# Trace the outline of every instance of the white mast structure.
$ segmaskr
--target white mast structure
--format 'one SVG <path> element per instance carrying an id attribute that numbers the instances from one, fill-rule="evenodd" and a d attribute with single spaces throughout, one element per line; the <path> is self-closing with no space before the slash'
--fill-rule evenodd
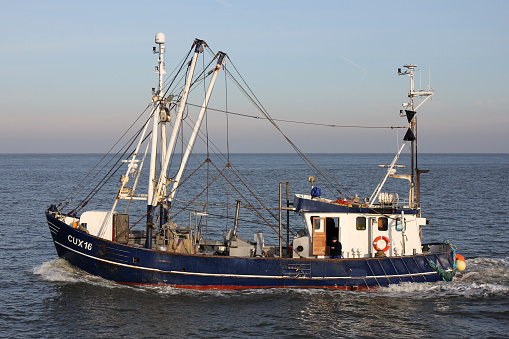
<path id="1" fill-rule="evenodd" d="M 163 75 L 165 74 L 163 56 L 164 51 L 165 35 L 162 33 L 157 33 L 155 37 L 155 42 L 159 47 L 158 53 L 159 53 L 158 65 L 156 68 L 156 72 L 159 76 L 158 87 L 157 91 L 153 97 L 154 106 L 153 115 L 153 123 L 151 139 L 150 169 L 149 174 L 149 178 L 147 202 L 147 212 L 146 241 L 145 248 L 152 248 L 152 235 L 154 211 L 154 207 L 152 204 L 154 193 L 154 184 L 156 180 L 157 156 L 157 149 L 159 132 L 158 128 L 160 115 L 163 83 Z"/>
<path id="2" fill-rule="evenodd" d="M 163 97 L 162 89 L 163 87 L 163 75 L 165 74 L 163 56 L 164 51 L 165 35 L 162 33 L 157 33 L 155 37 L 155 41 L 159 46 L 159 51 L 154 47 L 153 52 L 159 54 L 158 66 L 156 66 L 156 72 L 159 75 L 158 88 L 157 92 L 153 91 L 153 95 L 152 100 L 154 103 L 151 113 L 153 121 L 153 125 L 151 137 L 151 154 L 148 195 L 133 195 L 142 169 L 137 167 L 140 160 L 135 159 L 139 154 L 140 147 L 148 129 L 149 124 L 146 124 L 141 134 L 137 147 L 130 160 L 122 160 L 128 164 L 128 168 L 125 175 L 121 176 L 121 186 L 118 193 L 110 213 L 113 214 L 116 208 L 119 199 L 134 200 L 143 200 L 147 199 L 147 238 L 152 235 L 153 219 L 153 207 L 149 205 L 154 193 L 154 183 L 156 176 L 156 163 L 158 131 L 159 120 L 162 105 L 161 104 Z M 129 178 L 129 174 L 137 173 L 135 184 L 132 189 L 126 188 Z M 105 218 L 99 234 L 103 236 L 110 218 Z M 143 165 L 148 149 L 150 145 L 147 145 L 147 149 L 141 163 L 141 167 Z M 162 131 L 166 132 L 162 126 Z M 166 139 L 162 137 L 163 142 Z"/>
<path id="3" fill-rule="evenodd" d="M 161 149 L 160 150 L 161 154 L 166 154 L 166 122 L 169 122 L 168 116 L 169 112 L 165 108 L 163 100 L 163 75 L 166 74 L 165 69 L 165 64 L 163 60 L 165 37 L 163 33 L 157 33 L 155 40 L 159 46 L 159 50 L 157 52 L 154 47 L 153 53 L 159 53 L 158 64 L 156 68 L 156 72 L 159 76 L 158 86 L 158 90 L 156 94 L 153 99 L 159 102 L 158 109 L 160 129 L 160 134 L 161 140 L 160 145 Z"/>
<path id="4" fill-rule="evenodd" d="M 154 205 L 156 205 L 161 196 L 163 188 L 166 186 L 167 180 L 166 172 L 172 155 L 172 151 L 176 142 L 177 136 L 182 120 L 183 113 L 186 105 L 187 98 L 191 84 L 197 59 L 199 53 L 203 52 L 203 47 L 204 41 L 196 39 L 195 42 L 195 49 L 185 86 L 180 103 L 178 112 L 175 121 L 169 143 L 163 158 L 161 173 L 159 180 L 156 187 L 157 194 L 149 201 Z"/>
<path id="5" fill-rule="evenodd" d="M 404 113 L 400 111 L 400 116 L 406 116 L 409 124 L 409 127 L 404 137 L 404 141 L 411 141 L 411 174 L 396 174 L 396 167 L 405 167 L 396 165 L 398 159 L 404 148 L 405 144 L 401 146 L 391 164 L 387 166 L 383 165 L 378 166 L 387 168 L 386 174 L 369 199 L 369 206 L 374 206 L 376 200 L 379 196 L 382 189 L 388 177 L 392 177 L 409 180 L 410 184 L 409 201 L 409 208 L 416 208 L 416 187 L 417 189 L 417 207 L 419 207 L 419 181 L 420 174 L 428 172 L 427 170 L 421 170 L 417 169 L 417 123 L 416 110 L 427 100 L 434 95 L 434 90 L 429 87 L 426 91 L 420 90 L 415 92 L 414 85 L 414 76 L 413 72 L 417 65 L 412 64 L 402 66 L 408 69 L 403 72 L 398 67 L 398 75 L 410 75 L 410 90 L 408 94 L 410 101 L 409 103 L 403 103 L 403 107 L 407 108 Z M 417 107 L 414 107 L 414 97 L 426 97 Z"/>
<path id="6" fill-rule="evenodd" d="M 410 191 L 410 207 L 415 208 L 416 190 L 417 189 L 417 203 L 419 203 L 419 179 L 420 173 L 426 173 L 428 170 L 423 170 L 419 171 L 417 167 L 417 123 L 416 110 L 426 101 L 434 95 L 434 91 L 429 85 L 427 91 L 420 90 L 415 92 L 414 85 L 414 69 L 418 66 L 414 64 L 409 64 L 402 66 L 408 69 L 402 72 L 400 67 L 398 70 L 399 75 L 410 75 L 410 90 L 408 94 L 410 101 L 409 103 L 404 103 L 402 106 L 410 108 L 404 111 L 410 125 L 410 129 L 405 136 L 405 141 L 411 141 L 411 162 Z M 414 97 L 425 97 L 425 99 L 414 108 Z M 416 186 L 417 181 L 417 187 Z"/>
<path id="7" fill-rule="evenodd" d="M 175 196 L 175 195 L 190 154 L 192 150 L 204 116 L 217 76 L 222 64 L 224 63 L 224 58 L 226 54 L 222 52 L 218 52 L 217 56 L 218 60 L 212 75 L 206 95 L 203 102 L 196 122 L 191 136 L 189 141 L 178 172 L 174 180 L 172 189 L 170 192 L 169 200 L 171 204 L 171 202 Z M 160 188 L 158 185 L 158 192 L 160 195 Z"/>
<path id="8" fill-rule="evenodd" d="M 158 129 L 160 121 L 161 108 L 163 104 L 163 82 L 164 66 L 163 55 L 164 47 L 163 45 L 165 41 L 163 33 L 156 34 L 156 41 L 159 45 L 159 65 L 156 71 L 159 75 L 159 87 L 157 93 L 154 97 L 156 108 L 153 115 L 153 124 L 151 154 L 148 192 L 147 201 L 147 214 L 146 239 L 145 248 L 152 248 L 152 232 L 154 225 L 154 212 L 155 208 L 159 203 L 163 195 L 163 191 L 166 186 L 167 179 L 166 172 L 171 158 L 171 154 L 175 144 L 177 136 L 182 120 L 183 113 L 186 105 L 187 98 L 192 81 L 197 59 L 199 53 L 203 52 L 203 41 L 196 39 L 194 43 L 195 49 L 188 75 L 182 96 L 180 100 L 179 109 L 175 121 L 169 143 L 166 146 L 166 133 L 165 126 L 160 129 L 165 133 L 161 140 L 165 144 L 161 146 L 161 167 L 159 181 L 156 176 L 157 160 Z M 166 121 L 162 121 L 164 125 Z"/>

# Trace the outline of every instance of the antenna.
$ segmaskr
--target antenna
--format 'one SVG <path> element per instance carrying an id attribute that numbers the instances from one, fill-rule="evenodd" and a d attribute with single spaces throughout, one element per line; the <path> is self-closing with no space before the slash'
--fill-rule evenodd
<path id="1" fill-rule="evenodd" d="M 419 71 L 419 77 L 420 87 L 418 88 L 422 89 L 422 74 L 421 69 L 417 70 Z"/>
<path id="2" fill-rule="evenodd" d="M 431 88 L 431 70 L 429 66 L 429 71 L 428 84 L 428 88 L 427 86 L 428 92 Z"/>
<path id="3" fill-rule="evenodd" d="M 431 87 L 426 90 L 415 91 L 414 86 L 414 71 L 418 66 L 414 64 L 408 64 L 403 66 L 408 69 L 402 72 L 400 67 L 398 70 L 398 75 L 410 75 L 410 90 L 408 94 L 409 100 L 410 98 L 410 103 L 403 103 L 403 107 L 408 108 L 413 111 L 415 111 L 430 97 L 434 96 L 434 91 Z M 414 97 L 425 97 L 423 101 L 416 107 L 414 107 Z M 422 77 L 420 77 L 421 82 Z M 419 72 L 421 71 L 419 68 Z"/>

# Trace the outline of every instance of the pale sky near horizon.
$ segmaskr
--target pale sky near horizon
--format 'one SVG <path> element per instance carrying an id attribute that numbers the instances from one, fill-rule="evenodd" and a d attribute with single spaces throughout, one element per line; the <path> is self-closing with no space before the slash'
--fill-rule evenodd
<path id="1" fill-rule="evenodd" d="M 419 110 L 419 151 L 434 153 L 509 153 L 508 68 L 505 64 L 509 58 L 509 1 L 429 1 L 419 2 L 397 1 L 236 1 L 232 0 L 202 1 L 2 1 L 0 5 L 0 153 L 72 153 L 105 152 L 150 100 L 150 88 L 156 87 L 157 77 L 153 71 L 158 59 L 151 53 L 156 32 L 166 33 L 166 69 L 171 71 L 186 53 L 195 38 L 204 39 L 214 51 L 225 51 L 273 118 L 340 125 L 401 126 L 406 121 L 397 114 L 407 99 L 409 77 L 397 76 L 397 68 L 410 63 L 417 64 L 422 71 L 416 72 L 416 89 L 427 86 L 430 74 L 435 96 Z M 336 128 L 280 123 L 281 128 L 304 152 L 393 152 L 403 135 L 403 131 Z M 256 123 L 247 122 L 231 131 L 232 152 L 286 152 L 292 150 L 277 136 L 272 138 L 265 129 L 255 132 Z"/>

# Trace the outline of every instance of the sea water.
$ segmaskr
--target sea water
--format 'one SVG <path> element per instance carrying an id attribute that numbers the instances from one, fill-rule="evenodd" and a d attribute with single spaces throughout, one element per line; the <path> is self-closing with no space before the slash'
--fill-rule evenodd
<path id="1" fill-rule="evenodd" d="M 466 259 L 467 269 L 457 275 L 452 283 L 402 284 L 367 292 L 282 289 L 227 291 L 204 291 L 184 290 L 167 287 L 136 287 L 121 285 L 88 274 L 57 258 L 43 212 L 49 204 L 60 202 L 101 157 L 100 155 L 0 154 L 0 266 L 0 338 L 130 337 L 134 338 L 181 337 L 233 338 L 254 337 L 294 337 L 305 338 L 328 337 L 495 337 L 509 337 L 509 238 L 507 224 L 509 217 L 509 154 L 424 154 L 419 156 L 419 169 L 430 169 L 421 178 L 421 204 L 430 224 L 423 228 L 424 242 L 450 240 Z M 284 154 L 236 154 L 231 156 L 233 165 L 242 172 L 247 172 L 247 179 L 277 205 L 279 181 L 290 180 L 290 193 L 309 193 L 308 175 L 312 174 L 297 156 Z M 384 173 L 377 165 L 390 163 L 392 156 L 387 154 L 314 154 L 310 157 L 322 168 L 333 175 L 348 193 L 369 196 Z M 239 233 L 250 240 L 254 229 L 239 229 Z M 267 240 L 271 238 L 269 229 L 264 231 Z"/>

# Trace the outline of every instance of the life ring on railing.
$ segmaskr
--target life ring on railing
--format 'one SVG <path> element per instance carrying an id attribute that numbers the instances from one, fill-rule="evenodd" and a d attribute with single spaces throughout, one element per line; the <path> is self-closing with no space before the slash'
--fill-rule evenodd
<path id="1" fill-rule="evenodd" d="M 374 241 L 373 243 L 374 249 L 378 251 L 383 250 L 381 251 L 386 252 L 390 247 L 390 240 L 385 236 L 378 236 Z M 380 240 L 383 239 L 386 243 L 386 244 L 385 248 L 381 249 L 380 248 L 378 245 L 378 241 Z"/>

